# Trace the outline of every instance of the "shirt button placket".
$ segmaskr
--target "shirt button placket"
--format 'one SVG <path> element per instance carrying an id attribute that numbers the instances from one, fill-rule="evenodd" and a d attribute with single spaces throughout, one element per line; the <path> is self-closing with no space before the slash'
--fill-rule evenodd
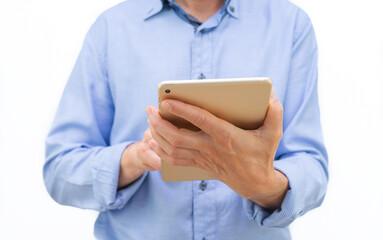
<path id="1" fill-rule="evenodd" d="M 215 239 L 214 235 L 215 233 L 215 224 L 216 216 L 214 204 L 214 181 L 195 181 L 193 184 L 194 189 L 193 200 L 193 214 L 194 236 L 194 240 L 202 240 Z M 197 30 L 194 34 L 192 43 L 191 60 L 191 79 L 198 79 L 202 80 L 211 76 L 212 68 L 212 40 L 210 35 L 211 33 L 206 29 L 197 28 Z M 207 183 L 209 183 L 209 189 L 207 189 Z"/>
<path id="2" fill-rule="evenodd" d="M 191 69 L 191 79 L 199 79 L 200 74 L 202 71 L 202 38 L 201 34 L 197 31 L 194 36 L 192 48 L 192 57 L 191 62 L 192 60 Z"/>

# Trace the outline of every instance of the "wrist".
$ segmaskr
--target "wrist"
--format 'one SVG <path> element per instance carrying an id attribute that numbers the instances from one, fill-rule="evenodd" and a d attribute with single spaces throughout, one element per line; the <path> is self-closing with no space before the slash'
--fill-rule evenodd
<path id="1" fill-rule="evenodd" d="M 289 183 L 287 178 L 283 173 L 279 171 L 274 169 L 274 174 L 272 174 L 272 176 L 269 180 L 266 188 L 264 189 L 268 189 L 265 192 L 256 194 L 250 199 L 255 202 L 262 207 L 271 210 L 280 209 L 283 201 L 287 192 L 289 188 Z"/>
<path id="2" fill-rule="evenodd" d="M 137 145 L 140 143 L 138 142 L 130 145 L 126 147 L 122 155 L 120 163 L 120 173 L 119 177 L 118 188 L 120 189 L 125 187 L 134 181 L 139 177 L 145 172 L 145 170 L 139 163 L 139 161 L 137 155 Z"/>

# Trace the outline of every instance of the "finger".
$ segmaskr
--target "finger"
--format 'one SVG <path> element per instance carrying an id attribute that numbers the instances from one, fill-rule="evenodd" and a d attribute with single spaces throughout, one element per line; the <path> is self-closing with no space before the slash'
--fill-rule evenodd
<path id="1" fill-rule="evenodd" d="M 216 117 L 212 114 L 205 110 L 195 106 L 178 101 L 177 100 L 167 99 L 162 102 L 161 106 L 167 111 L 188 121 L 202 130 L 208 134 L 213 137 L 220 136 L 225 133 L 228 129 L 233 127 L 233 125 L 223 120 Z"/>
<path id="2" fill-rule="evenodd" d="M 158 110 L 154 107 L 150 106 L 146 108 L 149 118 L 149 123 L 152 134 L 155 132 L 163 137 L 169 143 L 174 146 L 189 149 L 199 149 L 202 142 L 200 136 L 199 138 L 199 133 L 195 132 L 185 129 L 180 129 L 175 126 L 166 120 L 162 119 L 158 112 Z"/>
<path id="3" fill-rule="evenodd" d="M 154 130 L 152 125 L 150 123 L 149 125 L 151 130 L 153 134 L 153 139 L 156 141 L 152 140 L 148 142 L 152 145 L 155 143 L 155 145 L 159 145 L 161 149 L 163 149 L 166 154 L 173 158 L 188 159 L 192 159 L 196 157 L 196 151 L 191 149 L 187 149 L 175 146 L 170 143 L 163 137 Z"/>
<path id="4" fill-rule="evenodd" d="M 274 88 L 273 88 L 271 93 L 269 105 L 265 119 L 264 123 L 260 130 L 269 130 L 269 129 L 279 135 L 282 135 L 283 129 L 283 107 L 282 105 L 276 96 Z"/>
<path id="5" fill-rule="evenodd" d="M 274 87 L 272 87 L 270 95 L 270 101 L 274 100 L 278 97 L 276 97 L 276 93 Z"/>
<path id="6" fill-rule="evenodd" d="M 147 143 L 152 139 L 151 131 L 150 133 L 150 128 L 148 128 L 144 133 L 143 138 L 144 142 L 148 142 Z"/>
<path id="7" fill-rule="evenodd" d="M 152 139 L 149 143 L 151 147 L 152 150 L 163 160 L 167 162 L 172 165 L 177 166 L 188 166 L 195 167 L 196 165 L 196 164 L 195 160 L 191 159 L 186 159 L 178 158 L 171 156 L 159 146 L 160 145 L 153 140 Z"/>
<path id="8" fill-rule="evenodd" d="M 160 168 L 160 159 L 153 151 L 148 143 L 140 142 L 143 144 L 140 144 L 137 150 L 137 158 L 139 166 L 142 166 L 144 170 L 154 171 L 155 170 L 159 170 Z"/>
<path id="9" fill-rule="evenodd" d="M 150 145 L 148 145 L 149 150 L 145 152 L 144 156 L 141 157 L 143 158 L 142 161 L 143 165 L 150 171 L 161 170 L 161 160 L 159 156 L 151 149 Z"/>

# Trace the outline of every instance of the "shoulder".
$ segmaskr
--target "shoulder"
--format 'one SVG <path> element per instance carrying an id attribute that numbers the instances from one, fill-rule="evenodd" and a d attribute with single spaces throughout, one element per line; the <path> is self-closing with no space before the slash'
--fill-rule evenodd
<path id="1" fill-rule="evenodd" d="M 265 0 L 269 5 L 271 9 L 273 9 L 274 12 L 281 17 L 281 20 L 287 23 L 289 22 L 294 26 L 294 30 L 295 34 L 299 34 L 305 28 L 309 25 L 311 25 L 311 20 L 308 14 L 301 8 L 295 4 L 288 0 Z"/>
<path id="2" fill-rule="evenodd" d="M 125 29 L 126 25 L 131 26 L 142 22 L 149 9 L 151 5 L 153 0 L 127 0 L 107 9 L 99 15 L 92 25 L 87 35 L 91 35 L 95 38 L 104 37 L 108 35 L 113 31 L 120 29 Z"/>
<path id="3" fill-rule="evenodd" d="M 126 0 L 106 10 L 101 16 L 106 18 L 109 20 L 117 19 L 122 17 L 124 18 L 129 17 L 133 18 L 137 17 L 142 19 L 153 4 L 153 0 Z"/>
<path id="4" fill-rule="evenodd" d="M 258 14 L 264 19 L 271 24 L 277 24 L 280 26 L 291 29 L 292 26 L 294 30 L 298 32 L 303 29 L 306 25 L 311 24 L 310 18 L 306 12 L 298 6 L 288 0 L 242 0 L 237 2 L 242 5 L 241 9 L 245 17 L 251 17 L 255 18 Z"/>
<path id="5" fill-rule="evenodd" d="M 138 21 L 142 21 L 142 20 L 148 11 L 153 1 L 154 0 L 127 0 L 105 10 L 96 20 L 94 25 L 112 25 L 121 23 L 125 22 Z"/>
<path id="6" fill-rule="evenodd" d="M 295 4 L 288 0 L 256 0 L 258 1 L 253 1 L 255 2 L 259 1 L 259 2 L 261 9 L 269 11 L 272 14 L 277 15 L 285 20 L 292 19 L 296 19 L 300 21 L 309 21 L 310 19 L 307 13 L 301 8 Z"/>

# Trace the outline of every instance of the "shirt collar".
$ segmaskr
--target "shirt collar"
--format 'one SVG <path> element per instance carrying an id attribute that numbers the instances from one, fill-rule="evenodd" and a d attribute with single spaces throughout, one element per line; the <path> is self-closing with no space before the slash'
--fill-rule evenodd
<path id="1" fill-rule="evenodd" d="M 163 10 L 164 6 L 164 5 L 167 0 L 151 0 L 151 2 L 147 11 L 144 18 L 145 20 L 157 14 Z M 224 9 L 233 17 L 235 18 L 239 18 L 238 11 L 238 0 L 225 0 L 225 5 Z"/>
<path id="2" fill-rule="evenodd" d="M 238 0 L 226 0 L 226 4 L 225 2 L 226 7 L 226 11 L 233 17 L 238 19 L 239 18 L 238 9 Z"/>
<path id="3" fill-rule="evenodd" d="M 164 1 L 166 0 L 151 0 L 149 7 L 145 15 L 144 20 L 145 20 L 155 15 L 160 12 L 161 12 L 164 7 Z"/>

